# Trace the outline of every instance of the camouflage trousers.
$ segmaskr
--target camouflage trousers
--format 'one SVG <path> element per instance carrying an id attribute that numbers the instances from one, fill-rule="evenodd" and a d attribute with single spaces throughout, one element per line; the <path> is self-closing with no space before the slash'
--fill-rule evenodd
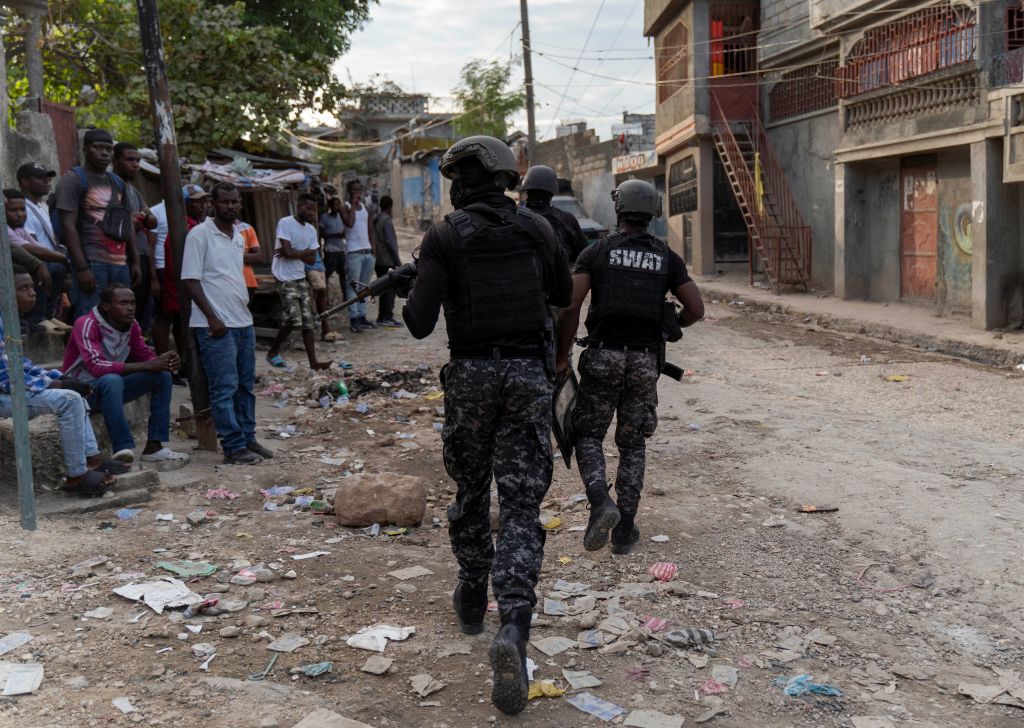
<path id="1" fill-rule="evenodd" d="M 615 482 L 617 504 L 621 511 L 636 512 L 644 479 L 646 439 L 654 433 L 657 425 L 657 383 L 659 374 L 656 354 L 639 351 L 627 351 L 592 347 L 584 351 L 579 360 L 579 388 L 573 420 L 575 437 L 574 446 L 581 475 L 585 485 L 599 480 L 607 481 L 605 462 L 602 444 L 614 414 L 616 418 L 615 440 L 620 456 Z"/>
<path id="2" fill-rule="evenodd" d="M 474 585 L 485 585 L 490 573 L 500 614 L 505 615 L 516 609 L 536 605 L 535 588 L 542 562 L 545 534 L 539 522 L 539 507 L 550 485 L 553 467 L 550 434 L 552 387 L 540 360 L 526 359 L 490 360 L 478 359 L 453 359 L 442 372 L 445 395 L 445 422 L 442 433 L 445 467 L 457 486 L 456 500 L 448 507 L 449 533 L 461 580 Z M 492 474 L 496 482 L 499 501 L 500 530 L 495 541 L 491 532 L 490 507 Z"/>

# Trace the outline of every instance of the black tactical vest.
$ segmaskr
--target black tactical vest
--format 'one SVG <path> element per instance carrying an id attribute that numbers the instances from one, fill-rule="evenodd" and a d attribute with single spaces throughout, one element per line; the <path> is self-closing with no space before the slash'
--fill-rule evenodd
<path id="1" fill-rule="evenodd" d="M 454 300 L 448 314 L 451 323 L 468 336 L 483 341 L 518 335 L 541 335 L 547 322 L 543 247 L 545 240 L 535 221 L 535 213 L 521 208 L 498 209 L 484 204 L 472 204 L 449 215 L 445 219 L 456 230 L 458 241 L 453 247 L 457 273 L 452 292 Z"/>
<path id="2" fill-rule="evenodd" d="M 597 332 L 602 320 L 611 315 L 634 317 L 641 320 L 661 323 L 668 278 L 668 249 L 666 244 L 656 237 L 648 234 L 633 236 L 613 234 L 600 243 L 599 262 L 593 273 L 592 300 L 586 323 L 589 332 Z"/>

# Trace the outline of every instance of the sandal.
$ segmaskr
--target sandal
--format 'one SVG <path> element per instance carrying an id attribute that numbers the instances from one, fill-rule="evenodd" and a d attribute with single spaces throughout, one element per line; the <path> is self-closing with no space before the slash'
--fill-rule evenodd
<path id="1" fill-rule="evenodd" d="M 287 368 L 287 364 L 279 354 L 272 355 L 274 356 L 267 355 L 266 359 L 269 364 L 273 367 L 278 368 Z"/>
<path id="2" fill-rule="evenodd" d="M 110 458 L 105 460 L 92 470 L 107 475 L 122 475 L 131 472 L 131 466 L 119 460 Z"/>
<path id="3" fill-rule="evenodd" d="M 334 332 L 329 332 L 324 336 L 320 339 L 325 342 L 334 342 L 338 341 L 340 337 Z"/>
<path id="4" fill-rule="evenodd" d="M 101 497 L 114 483 L 114 479 L 111 475 L 100 472 L 96 470 L 89 470 L 80 477 L 79 483 L 71 485 L 66 481 L 61 490 L 66 493 L 90 498 Z"/>

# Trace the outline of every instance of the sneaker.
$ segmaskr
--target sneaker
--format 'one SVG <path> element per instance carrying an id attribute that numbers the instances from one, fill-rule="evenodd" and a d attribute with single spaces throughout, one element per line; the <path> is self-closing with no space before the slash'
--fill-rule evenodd
<path id="1" fill-rule="evenodd" d="M 133 450 L 129 449 L 123 449 L 113 453 L 112 459 L 129 465 L 135 463 L 135 456 Z"/>
<path id="2" fill-rule="evenodd" d="M 385 319 L 378 319 L 376 323 L 379 327 L 390 328 L 404 328 L 403 324 L 392 318 Z"/>
<path id="3" fill-rule="evenodd" d="M 378 326 L 370 321 L 364 316 L 358 319 L 359 323 L 364 329 L 369 330 L 378 328 Z"/>
<path id="4" fill-rule="evenodd" d="M 253 465 L 262 462 L 262 458 L 258 455 L 246 447 L 230 452 L 226 452 L 224 458 L 224 463 L 228 464 L 247 465 Z"/>
<path id="5" fill-rule="evenodd" d="M 43 322 L 43 323 L 59 331 L 68 332 L 73 331 L 73 326 L 66 323 L 55 318 L 51 318 Z"/>
<path id="6" fill-rule="evenodd" d="M 352 333 L 361 333 L 365 330 L 359 322 L 359 319 L 352 319 L 350 322 L 350 329 Z"/>
<path id="7" fill-rule="evenodd" d="M 271 459 L 274 457 L 273 452 L 255 440 L 247 444 L 247 449 L 253 453 L 264 459 Z"/>
<path id="8" fill-rule="evenodd" d="M 160 464 L 161 468 L 165 470 L 173 470 L 186 466 L 190 460 L 190 455 L 174 451 L 166 447 L 164 447 L 153 453 L 141 455 L 141 461 L 147 463 L 155 463 Z"/>

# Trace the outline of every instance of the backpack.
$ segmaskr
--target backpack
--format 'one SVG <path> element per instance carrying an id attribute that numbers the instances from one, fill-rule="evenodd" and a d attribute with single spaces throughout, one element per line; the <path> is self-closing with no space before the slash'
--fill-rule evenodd
<path id="1" fill-rule="evenodd" d="M 127 199 L 126 183 L 116 174 L 108 171 L 106 173 L 114 188 L 120 192 L 120 199 L 116 200 L 113 194 L 103 217 L 98 226 L 104 234 L 113 239 L 123 242 L 127 242 L 132 239 L 133 231 L 133 224 L 130 211 L 126 203 Z M 51 224 L 56 239 L 60 244 L 65 244 L 61 210 L 57 209 L 56 205 L 51 205 L 50 214 Z M 83 199 L 89 188 L 89 181 L 86 172 L 79 166 L 73 166 L 70 171 L 76 175 L 79 185 L 79 198 Z M 80 206 L 79 217 L 83 213 Z"/>

